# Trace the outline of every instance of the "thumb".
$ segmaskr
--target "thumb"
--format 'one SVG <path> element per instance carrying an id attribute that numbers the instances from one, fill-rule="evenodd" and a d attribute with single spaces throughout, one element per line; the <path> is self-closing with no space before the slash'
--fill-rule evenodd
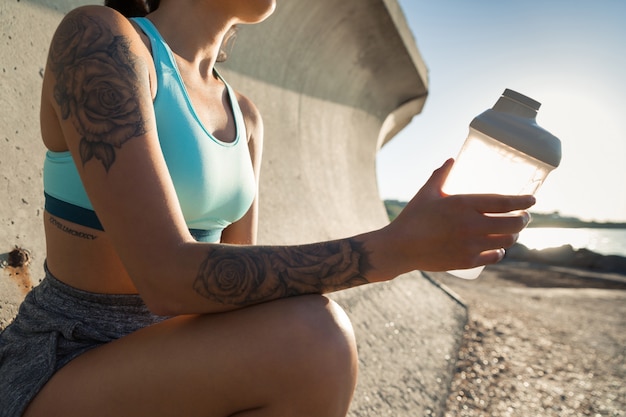
<path id="1" fill-rule="evenodd" d="M 425 185 L 424 188 L 432 192 L 436 192 L 438 195 L 442 194 L 442 188 L 451 170 L 455 159 L 451 158 L 446 160 L 443 165 L 433 172 L 428 180 Z"/>

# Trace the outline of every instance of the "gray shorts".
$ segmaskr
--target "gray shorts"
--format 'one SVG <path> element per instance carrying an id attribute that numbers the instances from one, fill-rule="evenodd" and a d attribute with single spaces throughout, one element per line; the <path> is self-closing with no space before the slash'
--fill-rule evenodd
<path id="1" fill-rule="evenodd" d="M 26 296 L 15 319 L 0 335 L 0 417 L 19 417 L 29 403 L 55 372 L 79 355 L 93 348 L 122 337 L 142 328 L 162 321 L 167 318 L 152 314 L 138 295 L 97 294 L 80 290 L 63 283 L 46 271 L 46 278 Z"/>

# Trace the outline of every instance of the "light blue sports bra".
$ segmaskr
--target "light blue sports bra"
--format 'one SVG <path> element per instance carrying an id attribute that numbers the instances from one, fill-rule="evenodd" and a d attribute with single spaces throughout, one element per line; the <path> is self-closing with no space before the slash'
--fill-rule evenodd
<path id="1" fill-rule="evenodd" d="M 218 242 L 225 227 L 241 218 L 250 208 L 256 192 L 256 183 L 248 147 L 247 138 L 243 117 L 235 95 L 230 86 L 225 82 L 236 126 L 236 139 L 232 142 L 222 142 L 205 129 L 192 105 L 170 49 L 162 38 L 153 24 L 147 18 L 133 18 L 150 39 L 157 77 L 157 93 L 154 103 L 160 145 L 179 200 L 186 223 L 194 237 L 200 241 Z M 86 193 L 70 153 L 48 151 L 45 158 L 43 174 L 46 210 L 53 215 L 92 228 L 103 230 Z"/>

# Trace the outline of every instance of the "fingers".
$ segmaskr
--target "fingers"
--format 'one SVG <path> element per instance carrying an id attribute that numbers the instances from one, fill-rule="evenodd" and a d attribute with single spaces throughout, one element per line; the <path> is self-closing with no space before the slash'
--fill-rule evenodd
<path id="1" fill-rule="evenodd" d="M 512 246 L 517 241 L 519 237 L 519 233 L 512 233 L 510 234 L 492 235 L 481 237 L 476 240 L 474 245 L 478 253 L 486 251 L 502 249 L 503 250 Z"/>
<path id="2" fill-rule="evenodd" d="M 437 195 L 441 195 L 441 190 L 451 170 L 454 163 L 454 159 L 450 158 L 439 168 L 433 172 L 424 187 L 432 192 L 436 193 Z"/>
<path id="3" fill-rule="evenodd" d="M 484 215 L 482 220 L 475 222 L 466 229 L 459 241 L 461 245 L 457 247 L 456 255 L 463 266 L 461 268 L 468 268 L 476 266 L 497 263 L 504 257 L 505 249 L 513 246 L 519 237 L 519 232 L 528 224 L 530 216 L 525 212 L 510 216 L 500 216 L 496 217 Z"/>
<path id="4" fill-rule="evenodd" d="M 394 257 L 396 265 L 407 265 L 404 269 L 444 270 L 466 268 L 498 262 L 504 257 L 504 249 L 511 246 L 516 242 L 519 233 L 530 222 L 530 215 L 525 211 L 535 204 L 535 197 L 528 195 L 520 196 L 510 195 L 482 194 L 448 195 L 442 192 L 442 187 L 454 163 L 454 159 L 450 159 L 434 172 L 426 183 L 400 214 L 386 229 L 393 243 L 397 243 L 393 253 L 402 255 Z"/>
<path id="5" fill-rule="evenodd" d="M 483 232 L 490 234 L 514 234 L 518 233 L 526 227 L 530 221 L 531 217 L 529 213 L 525 211 L 518 212 L 507 215 L 501 215 L 495 216 L 487 214 L 483 215 L 480 221 L 475 224 L 479 232 Z"/>
<path id="6" fill-rule="evenodd" d="M 479 239 L 474 240 L 472 244 L 467 246 L 472 248 L 471 253 L 474 255 L 469 254 L 468 258 L 462 268 L 469 268 L 477 266 L 497 263 L 503 259 L 505 255 L 505 249 L 511 247 L 517 240 L 519 234 L 510 234 L 508 235 L 493 235 Z"/>
<path id="7" fill-rule="evenodd" d="M 498 256 L 499 252 L 514 245 L 518 240 L 520 231 L 524 229 L 529 221 L 530 217 L 525 211 L 517 215 L 496 217 L 484 215 L 481 220 L 476 221 L 467 228 L 462 238 L 465 246 L 466 254 L 480 264 L 492 263 L 497 262 L 502 259 L 503 253 Z"/>
<path id="8" fill-rule="evenodd" d="M 510 195 L 495 195 L 485 194 L 483 195 L 466 195 L 465 197 L 472 200 L 472 204 L 479 212 L 486 213 L 507 213 L 527 209 L 534 205 L 536 201 L 534 196 L 530 195 L 522 195 L 518 196 Z"/>
<path id="9" fill-rule="evenodd" d="M 480 254 L 477 260 L 477 266 L 483 265 L 487 265 L 496 263 L 500 262 L 503 258 L 505 254 L 505 250 L 501 248 L 496 249 L 483 252 Z"/>

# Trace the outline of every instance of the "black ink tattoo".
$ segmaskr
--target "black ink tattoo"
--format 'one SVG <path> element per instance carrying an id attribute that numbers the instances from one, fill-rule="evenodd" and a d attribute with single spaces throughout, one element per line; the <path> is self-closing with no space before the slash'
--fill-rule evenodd
<path id="1" fill-rule="evenodd" d="M 73 229 L 61 223 L 52 217 L 50 217 L 49 222 L 60 230 L 73 236 L 89 240 L 93 240 L 97 239 L 97 236 L 92 234 L 81 232 Z"/>
<path id="2" fill-rule="evenodd" d="M 365 274 L 370 268 L 367 258 L 368 254 L 358 242 L 351 239 L 301 246 L 273 247 L 251 246 L 241 247 L 234 251 L 232 247 L 220 246 L 213 247 L 201 265 L 193 288 L 204 297 L 227 304 L 242 306 L 290 296 L 335 291 L 367 283 Z"/>
<path id="3" fill-rule="evenodd" d="M 82 137 L 80 141 L 80 154 L 83 164 L 94 158 L 100 160 L 107 172 L 116 160 L 116 152 L 125 142 L 146 132 L 146 125 L 141 115 L 137 91 L 139 76 L 136 70 L 137 57 L 130 51 L 128 38 L 113 35 L 103 22 L 83 14 L 74 14 L 67 17 L 56 33 L 50 52 L 50 60 L 51 68 L 56 78 L 54 97 L 61 110 L 61 117 L 65 120 L 71 117 L 76 129 Z"/>

